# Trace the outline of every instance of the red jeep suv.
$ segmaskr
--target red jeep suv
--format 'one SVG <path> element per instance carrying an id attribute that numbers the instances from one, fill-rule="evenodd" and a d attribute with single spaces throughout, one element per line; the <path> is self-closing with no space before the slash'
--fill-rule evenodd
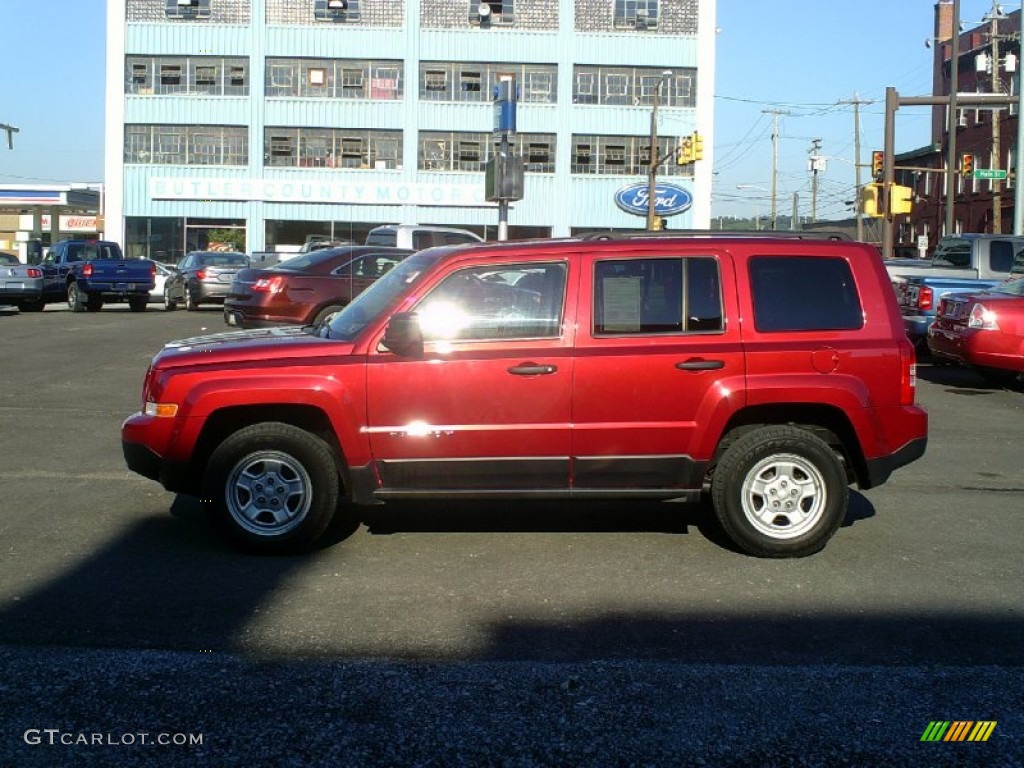
<path id="1" fill-rule="evenodd" d="M 145 377 L 141 411 L 126 419 L 121 432 L 127 465 L 172 491 L 201 496 L 233 542 L 251 551 L 274 552 L 307 548 L 355 504 L 430 498 L 596 498 L 697 500 L 707 492 L 724 532 L 745 552 L 764 557 L 806 556 L 822 549 L 845 519 L 851 482 L 870 489 L 925 452 L 928 415 L 915 404 L 916 364 L 885 268 L 875 248 L 854 242 L 715 235 L 701 236 L 584 238 L 438 247 L 419 252 L 399 263 L 321 328 L 281 328 L 223 333 L 170 343 L 154 359 Z"/>

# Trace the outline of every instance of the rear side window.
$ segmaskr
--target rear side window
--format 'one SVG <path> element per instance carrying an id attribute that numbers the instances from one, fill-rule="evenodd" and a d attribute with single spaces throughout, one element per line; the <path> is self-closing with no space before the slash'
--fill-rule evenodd
<path id="1" fill-rule="evenodd" d="M 687 332 L 719 332 L 724 328 L 718 263 L 715 259 L 704 257 L 679 258 L 601 260 L 595 266 L 593 335 L 636 335 L 675 334 Z"/>
<path id="2" fill-rule="evenodd" d="M 749 263 L 755 326 L 759 332 L 842 330 L 860 329 L 863 325 L 863 313 L 849 264 L 844 259 L 827 257 L 753 257 Z"/>
<path id="3" fill-rule="evenodd" d="M 990 245 L 990 270 L 996 272 L 1010 272 L 1014 262 L 1013 244 L 1009 241 L 1003 240 L 993 240 Z"/>

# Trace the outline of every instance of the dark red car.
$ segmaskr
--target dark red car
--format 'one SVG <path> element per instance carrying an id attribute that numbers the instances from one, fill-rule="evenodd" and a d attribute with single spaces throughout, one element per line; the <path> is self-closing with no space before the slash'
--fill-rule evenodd
<path id="1" fill-rule="evenodd" d="M 984 291 L 948 295 L 941 300 L 937 318 L 928 331 L 928 346 L 933 355 L 940 360 L 949 360 L 977 367 L 979 371 L 988 378 L 999 383 L 1005 383 L 1018 378 L 1024 373 L 1024 278 L 1016 278 Z"/>
<path id="2" fill-rule="evenodd" d="M 340 246 L 305 253 L 266 269 L 244 269 L 236 274 L 224 304 L 224 319 L 228 325 L 240 328 L 254 328 L 284 325 L 318 325 L 345 306 L 378 278 L 415 251 L 381 246 Z"/>

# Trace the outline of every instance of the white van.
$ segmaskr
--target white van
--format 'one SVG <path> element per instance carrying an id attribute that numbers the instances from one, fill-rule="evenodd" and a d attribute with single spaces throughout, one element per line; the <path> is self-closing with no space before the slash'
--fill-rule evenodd
<path id="1" fill-rule="evenodd" d="M 421 250 L 432 246 L 482 242 L 482 238 L 469 230 L 436 226 L 414 225 L 383 225 L 370 230 L 365 241 L 365 245 L 389 246 L 417 250 Z"/>

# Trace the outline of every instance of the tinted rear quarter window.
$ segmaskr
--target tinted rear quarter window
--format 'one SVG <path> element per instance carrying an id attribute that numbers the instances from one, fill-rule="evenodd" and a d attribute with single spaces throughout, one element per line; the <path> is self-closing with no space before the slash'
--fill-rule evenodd
<path id="1" fill-rule="evenodd" d="M 993 240 L 990 245 L 990 270 L 997 272 L 1010 272 L 1014 262 L 1014 255 L 1012 242 L 1004 240 Z"/>
<path id="2" fill-rule="evenodd" d="M 753 257 L 750 261 L 750 277 L 756 330 L 763 332 L 845 330 L 860 329 L 863 324 L 863 312 L 848 261 L 832 257 Z"/>

